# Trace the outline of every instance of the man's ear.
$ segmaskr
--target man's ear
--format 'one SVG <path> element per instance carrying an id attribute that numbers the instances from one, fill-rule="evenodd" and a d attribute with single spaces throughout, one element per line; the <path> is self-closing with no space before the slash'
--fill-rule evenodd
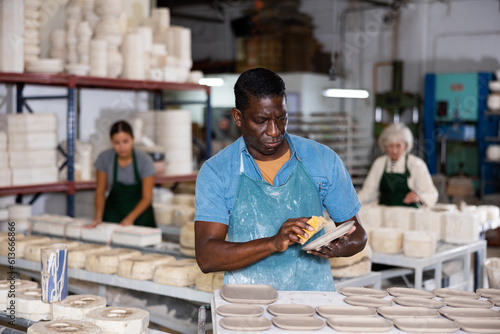
<path id="1" fill-rule="evenodd" d="M 235 108 L 232 108 L 232 116 L 235 123 L 240 129 L 241 127 L 243 115 L 242 113 L 239 109 Z"/>

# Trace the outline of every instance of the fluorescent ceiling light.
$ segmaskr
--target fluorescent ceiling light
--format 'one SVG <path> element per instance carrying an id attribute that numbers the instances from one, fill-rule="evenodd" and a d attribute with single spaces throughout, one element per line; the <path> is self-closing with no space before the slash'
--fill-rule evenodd
<path id="1" fill-rule="evenodd" d="M 349 98 L 368 98 L 370 93 L 366 90 L 350 89 L 326 89 L 323 91 L 323 95 L 327 97 Z"/>
<path id="2" fill-rule="evenodd" d="M 224 80 L 221 78 L 201 78 L 198 83 L 201 85 L 214 86 L 221 86 L 224 84 Z"/>

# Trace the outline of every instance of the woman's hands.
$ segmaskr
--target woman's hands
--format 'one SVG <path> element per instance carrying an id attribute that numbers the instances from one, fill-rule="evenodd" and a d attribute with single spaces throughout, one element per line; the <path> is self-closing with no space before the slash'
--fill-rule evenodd
<path id="1" fill-rule="evenodd" d="M 404 203 L 407 204 L 415 203 L 419 203 L 421 202 L 421 198 L 420 197 L 416 192 L 412 191 L 410 191 L 405 197 L 403 200 Z"/>

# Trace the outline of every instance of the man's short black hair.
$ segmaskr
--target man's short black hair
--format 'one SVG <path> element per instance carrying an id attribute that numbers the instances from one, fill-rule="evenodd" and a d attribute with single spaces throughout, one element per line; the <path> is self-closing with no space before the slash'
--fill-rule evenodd
<path id="1" fill-rule="evenodd" d="M 260 99 L 274 97 L 286 97 L 285 88 L 285 84 L 281 77 L 273 71 L 263 68 L 255 68 L 243 72 L 239 77 L 234 87 L 235 99 L 235 107 L 243 113 L 248 108 L 250 103 L 249 101 L 251 97 Z"/>

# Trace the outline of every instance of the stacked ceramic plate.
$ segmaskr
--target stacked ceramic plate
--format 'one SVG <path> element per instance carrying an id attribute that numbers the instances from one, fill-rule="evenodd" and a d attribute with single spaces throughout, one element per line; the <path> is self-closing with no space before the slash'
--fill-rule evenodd
<path id="1" fill-rule="evenodd" d="M 53 30 L 51 33 L 50 39 L 51 43 L 51 47 L 49 53 L 50 57 L 52 58 L 56 58 L 61 59 L 64 63 L 66 59 L 66 48 L 65 44 L 66 36 L 66 31 L 64 30 Z"/>
<path id="2" fill-rule="evenodd" d="M 88 65 L 90 61 L 90 41 L 93 33 L 89 22 L 84 21 L 80 21 L 77 27 L 77 38 L 78 40 L 77 49 L 79 64 Z"/>
<path id="3" fill-rule="evenodd" d="M 30 1 L 26 1 L 24 4 L 24 32 L 23 36 L 24 40 L 24 57 L 25 65 L 27 65 L 29 61 L 35 60 L 39 58 L 41 52 L 40 43 L 40 26 L 41 28 L 40 19 L 40 14 L 41 0 L 37 1 L 34 0 Z"/>
<path id="4" fill-rule="evenodd" d="M 95 28 L 96 25 L 99 20 L 99 16 L 95 13 L 94 8 L 95 4 L 95 0 L 83 0 L 82 7 L 82 12 L 84 21 L 89 22 L 90 25 L 92 29 Z"/>
<path id="5" fill-rule="evenodd" d="M 89 75 L 92 76 L 107 77 L 107 41 L 98 39 L 92 39 L 90 43 L 90 70 Z"/>
<path id="6" fill-rule="evenodd" d="M 39 58 L 41 59 L 33 60 L 29 61 L 26 66 L 26 72 L 32 73 L 36 73 L 55 74 L 63 72 L 64 68 L 63 62 L 61 59 Z"/>
<path id="7" fill-rule="evenodd" d="M 95 0 L 94 10 L 96 14 L 102 17 L 119 17 L 122 11 L 122 0 Z"/>
<path id="8" fill-rule="evenodd" d="M 124 60 L 124 68 L 122 77 L 128 79 L 145 80 L 145 53 L 143 47 L 143 43 L 141 39 L 141 34 L 137 33 L 130 33 L 125 36 L 123 48 L 122 48 Z"/>
<path id="9" fill-rule="evenodd" d="M 79 62 L 78 56 L 77 45 L 78 43 L 77 28 L 80 21 L 76 19 L 67 18 L 66 23 L 66 57 L 67 63 L 71 64 L 75 64 Z"/>
<path id="10" fill-rule="evenodd" d="M 192 134 L 191 115 L 189 110 L 169 110 L 165 111 L 157 112 L 157 116 L 156 143 L 165 148 L 166 164 L 166 175 L 180 175 L 192 173 L 193 169 Z"/>
<path id="11" fill-rule="evenodd" d="M 160 34 L 166 31 L 170 26 L 170 13 L 168 8 L 154 8 L 156 9 L 152 9 L 152 22 L 155 35 Z"/>

